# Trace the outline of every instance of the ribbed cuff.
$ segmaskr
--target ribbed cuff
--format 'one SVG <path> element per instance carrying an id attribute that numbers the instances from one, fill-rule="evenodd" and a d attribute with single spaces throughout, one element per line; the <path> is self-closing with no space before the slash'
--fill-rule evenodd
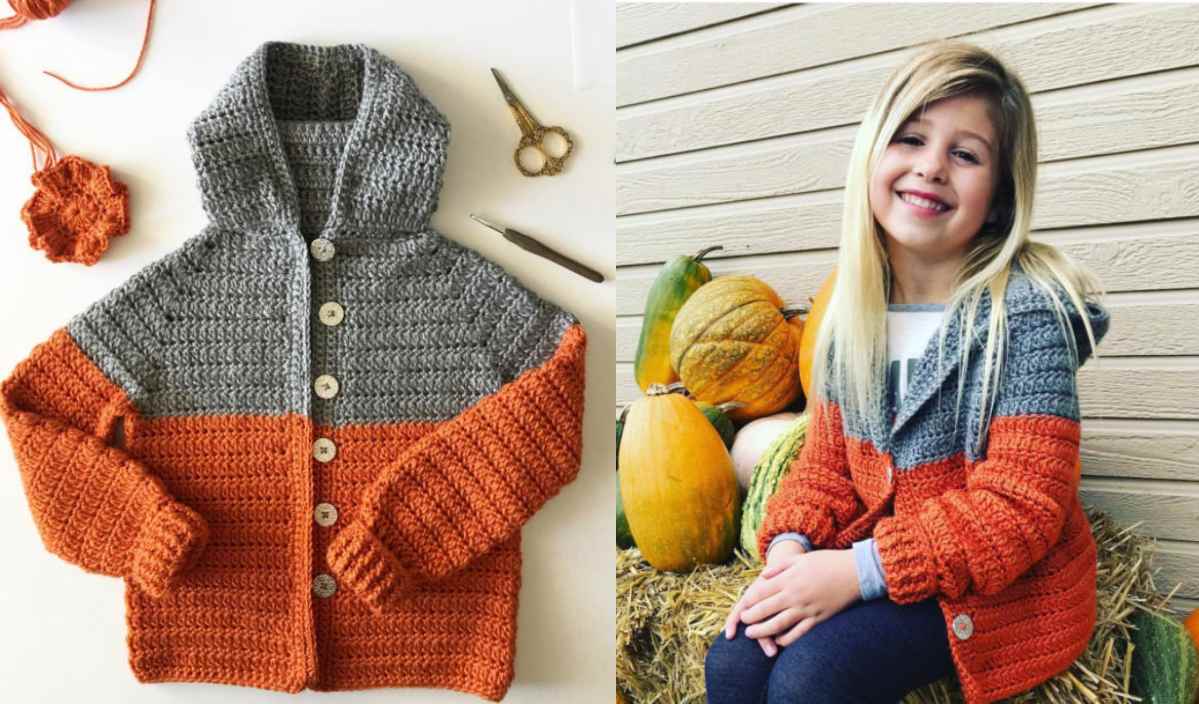
<path id="1" fill-rule="evenodd" d="M 130 579 L 148 594 L 155 597 L 161 596 L 168 591 L 180 575 L 194 565 L 208 542 L 208 526 L 203 517 L 188 507 L 174 500 L 167 500 L 159 505 L 144 523 L 133 545 L 132 552 Z"/>
<path id="2" fill-rule="evenodd" d="M 931 565 L 932 549 L 914 529 L 901 523 L 894 517 L 887 517 L 879 520 L 874 529 L 874 536 L 887 579 L 887 588 L 890 599 L 896 603 L 903 604 L 913 603 L 931 597 L 937 593 L 937 581 Z"/>
<path id="3" fill-rule="evenodd" d="M 380 613 L 386 612 L 396 599 L 412 582 L 412 575 L 403 568 L 392 552 L 370 531 L 360 523 L 355 522 L 340 531 L 330 544 L 326 554 L 326 561 L 339 586 L 348 588 L 374 611 Z"/>

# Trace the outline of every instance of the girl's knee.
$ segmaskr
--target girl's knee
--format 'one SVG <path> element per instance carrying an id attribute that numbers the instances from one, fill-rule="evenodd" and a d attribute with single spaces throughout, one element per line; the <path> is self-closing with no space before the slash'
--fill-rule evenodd
<path id="1" fill-rule="evenodd" d="M 709 704 L 725 704 L 735 702 L 759 702 L 773 663 L 761 650 L 757 642 L 745 637 L 743 625 L 733 640 L 726 639 L 722 631 L 710 645 L 705 658 L 705 681 Z"/>
<path id="2" fill-rule="evenodd" d="M 844 673 L 832 652 L 812 639 L 805 643 L 806 635 L 779 652 L 779 661 L 771 673 L 767 688 L 768 704 L 791 704 L 795 702 L 804 702 L 810 704 L 847 701 L 850 694 L 848 688 L 852 683 L 845 680 Z"/>
<path id="3" fill-rule="evenodd" d="M 722 630 L 710 646 L 705 657 L 705 676 L 710 682 L 715 677 L 723 677 L 736 673 L 739 668 L 738 661 L 743 658 L 738 647 L 737 640 L 727 640 Z M 740 633 L 736 638 L 741 638 Z"/>

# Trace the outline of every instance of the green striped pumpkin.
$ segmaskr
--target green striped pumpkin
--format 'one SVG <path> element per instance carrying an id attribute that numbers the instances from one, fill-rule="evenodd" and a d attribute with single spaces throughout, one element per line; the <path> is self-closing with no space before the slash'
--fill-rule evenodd
<path id="1" fill-rule="evenodd" d="M 788 471 L 793 460 L 798 456 L 806 437 L 809 423 L 809 415 L 804 413 L 768 447 L 755 467 L 742 509 L 740 543 L 743 550 L 761 561 L 757 545 L 757 533 L 764 519 L 766 502 L 775 492 L 780 482 Z"/>
<path id="2" fill-rule="evenodd" d="M 1183 626 L 1167 616 L 1138 610 L 1133 620 L 1136 629 L 1131 636 L 1134 644 L 1131 684 L 1132 693 L 1142 697 L 1145 704 L 1194 704 L 1199 686 L 1199 654 Z"/>

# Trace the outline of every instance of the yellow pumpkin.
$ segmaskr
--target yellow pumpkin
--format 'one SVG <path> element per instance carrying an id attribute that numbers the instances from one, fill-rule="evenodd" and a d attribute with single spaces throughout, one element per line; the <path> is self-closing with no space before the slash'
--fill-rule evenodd
<path id="1" fill-rule="evenodd" d="M 619 453 L 621 496 L 631 533 L 644 558 L 656 569 L 664 571 L 686 571 L 702 563 L 718 564 L 727 561 L 737 540 L 739 507 L 738 488 L 730 456 L 719 434 L 691 399 L 680 394 L 667 392 L 660 385 L 653 385 L 648 396 L 635 401 L 629 408 Z"/>
<path id="2" fill-rule="evenodd" d="M 729 413 L 735 421 L 747 421 L 777 412 L 788 406 L 798 395 L 800 387 L 796 358 L 794 328 L 783 318 L 781 298 L 766 284 L 753 276 L 723 276 L 716 279 L 697 290 L 680 309 L 672 329 L 670 345 L 671 361 L 683 384 L 696 399 L 714 404 L 735 401 L 745 404 Z"/>
<path id="3" fill-rule="evenodd" d="M 805 321 L 799 351 L 799 370 L 802 387 L 805 397 L 810 399 L 812 395 L 812 366 L 817 333 L 829 301 L 836 279 L 836 273 L 835 268 L 822 284 L 812 303 L 812 307 Z"/>

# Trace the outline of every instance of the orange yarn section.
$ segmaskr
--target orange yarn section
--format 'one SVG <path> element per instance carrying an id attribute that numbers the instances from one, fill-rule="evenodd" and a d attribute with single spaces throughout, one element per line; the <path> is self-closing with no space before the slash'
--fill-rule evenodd
<path id="1" fill-rule="evenodd" d="M 84 356 L 64 329 L 59 330 L 46 342 L 38 346 L 0 386 L 0 410 L 19 466 L 24 490 L 42 541 L 49 551 L 92 572 L 128 578 L 150 595 L 162 595 L 194 562 L 208 537 L 205 522 L 195 511 L 174 501 L 140 461 L 103 441 L 118 416 L 131 411 L 127 398 Z"/>
<path id="2" fill-rule="evenodd" d="M 130 227 L 128 190 L 125 185 L 112 177 L 109 167 L 99 166 L 78 156 L 67 156 L 34 174 L 31 179 L 36 189 L 34 194 L 23 206 L 21 216 L 28 229 L 30 246 L 44 252 L 51 261 L 71 261 L 90 266 L 108 249 L 110 239 L 127 233 Z"/>
<path id="3" fill-rule="evenodd" d="M 29 140 L 34 172 L 39 170 L 38 159 L 38 154 L 40 150 L 47 166 L 53 163 L 57 158 L 55 149 L 49 139 L 39 130 L 25 119 L 16 108 L 10 97 L 0 87 L 0 105 L 4 106 L 17 129 Z"/>
<path id="4" fill-rule="evenodd" d="M 581 325 L 568 329 L 553 357 L 450 420 L 322 427 L 299 415 L 144 418 L 87 358 L 63 329 L 34 351 L 2 385 L 3 414 L 38 527 L 50 551 L 92 570 L 130 579 L 126 595 L 130 668 L 140 681 L 215 681 L 289 692 L 395 686 L 450 688 L 499 702 L 512 684 L 521 571 L 520 527 L 540 505 L 576 476 L 580 464 L 585 338 Z M 320 436 L 334 441 L 337 455 L 325 464 L 313 458 L 313 441 Z M 337 518 L 323 525 L 314 519 L 318 503 L 333 506 Z M 365 533 L 378 553 L 345 550 Z M 317 594 L 312 586 L 317 575 L 332 578 L 333 593 Z M 119 417 L 125 430 L 122 448 L 110 437 Z M 401 570 L 393 576 L 366 568 L 373 563 Z M 376 590 L 375 578 L 390 580 L 386 593 Z"/>
<path id="5" fill-rule="evenodd" d="M 0 29 L 5 29 L 18 27 L 32 20 L 48 19 L 59 14 L 70 4 L 70 0 L 9 0 L 9 4 L 13 8 L 15 15 L 11 17 L 0 19 Z"/>
<path id="6" fill-rule="evenodd" d="M 128 592 L 130 665 L 142 682 L 186 680 L 195 669 L 231 682 L 280 691 L 357 689 L 366 687 L 407 686 L 450 688 L 498 701 L 512 682 L 521 569 L 519 532 L 467 564 L 449 580 L 415 585 L 385 613 L 375 613 L 339 580 L 333 597 L 316 598 L 309 587 L 315 575 L 332 571 L 323 558 L 330 542 L 359 516 L 361 497 L 403 451 L 444 424 L 431 422 L 312 427 L 304 417 L 292 417 L 236 416 L 140 419 L 130 434 L 130 452 L 155 470 L 174 497 L 203 514 L 210 527 L 210 540 L 200 560 L 165 598 L 156 599 L 137 592 Z M 337 455 L 329 464 L 312 461 L 311 438 L 328 437 L 336 443 Z M 331 527 L 314 523 L 314 506 L 326 502 L 338 511 Z"/>
<path id="7" fill-rule="evenodd" d="M 890 457 L 877 451 L 869 441 L 844 436 L 839 407 L 831 402 L 814 408 L 807 443 L 770 501 L 758 540 L 763 553 L 774 535 L 791 530 L 806 534 L 817 548 L 849 548 L 854 541 L 875 537 L 890 599 L 902 605 L 936 597 L 943 612 L 954 661 L 967 703 L 988 702 L 1027 690 L 1068 668 L 1087 646 L 1095 623 L 1095 580 L 1097 553 L 1090 528 L 1077 494 L 1080 426 L 1074 419 L 1039 415 L 996 417 L 991 422 L 986 459 L 968 464 L 963 453 L 911 468 L 895 469 L 892 482 L 886 479 Z M 965 615 L 973 625 L 964 638 L 952 625 Z"/>
<path id="8" fill-rule="evenodd" d="M 442 425 L 405 451 L 372 486 L 361 502 L 361 516 L 332 542 L 326 555 L 334 572 L 378 613 L 394 608 L 405 592 L 423 582 L 445 578 L 516 533 L 537 509 L 577 475 L 581 460 L 585 333 L 577 323 L 566 331 L 555 354 L 544 365 L 526 372 L 499 391 Z"/>
<path id="9" fill-rule="evenodd" d="M 58 159 L 55 148 L 48 138 L 21 115 L 9 97 L 0 88 L 0 105 L 4 106 L 18 130 L 29 140 L 35 173 L 30 177 L 36 191 L 22 208 L 21 216 L 27 227 L 29 243 L 35 249 L 42 250 L 52 262 L 71 261 L 90 266 L 96 262 L 108 247 L 110 238 L 126 234 L 129 229 L 129 196 L 126 186 L 112 177 L 110 169 L 74 155 Z M 43 167 L 38 167 L 39 151 L 44 159 Z"/>

